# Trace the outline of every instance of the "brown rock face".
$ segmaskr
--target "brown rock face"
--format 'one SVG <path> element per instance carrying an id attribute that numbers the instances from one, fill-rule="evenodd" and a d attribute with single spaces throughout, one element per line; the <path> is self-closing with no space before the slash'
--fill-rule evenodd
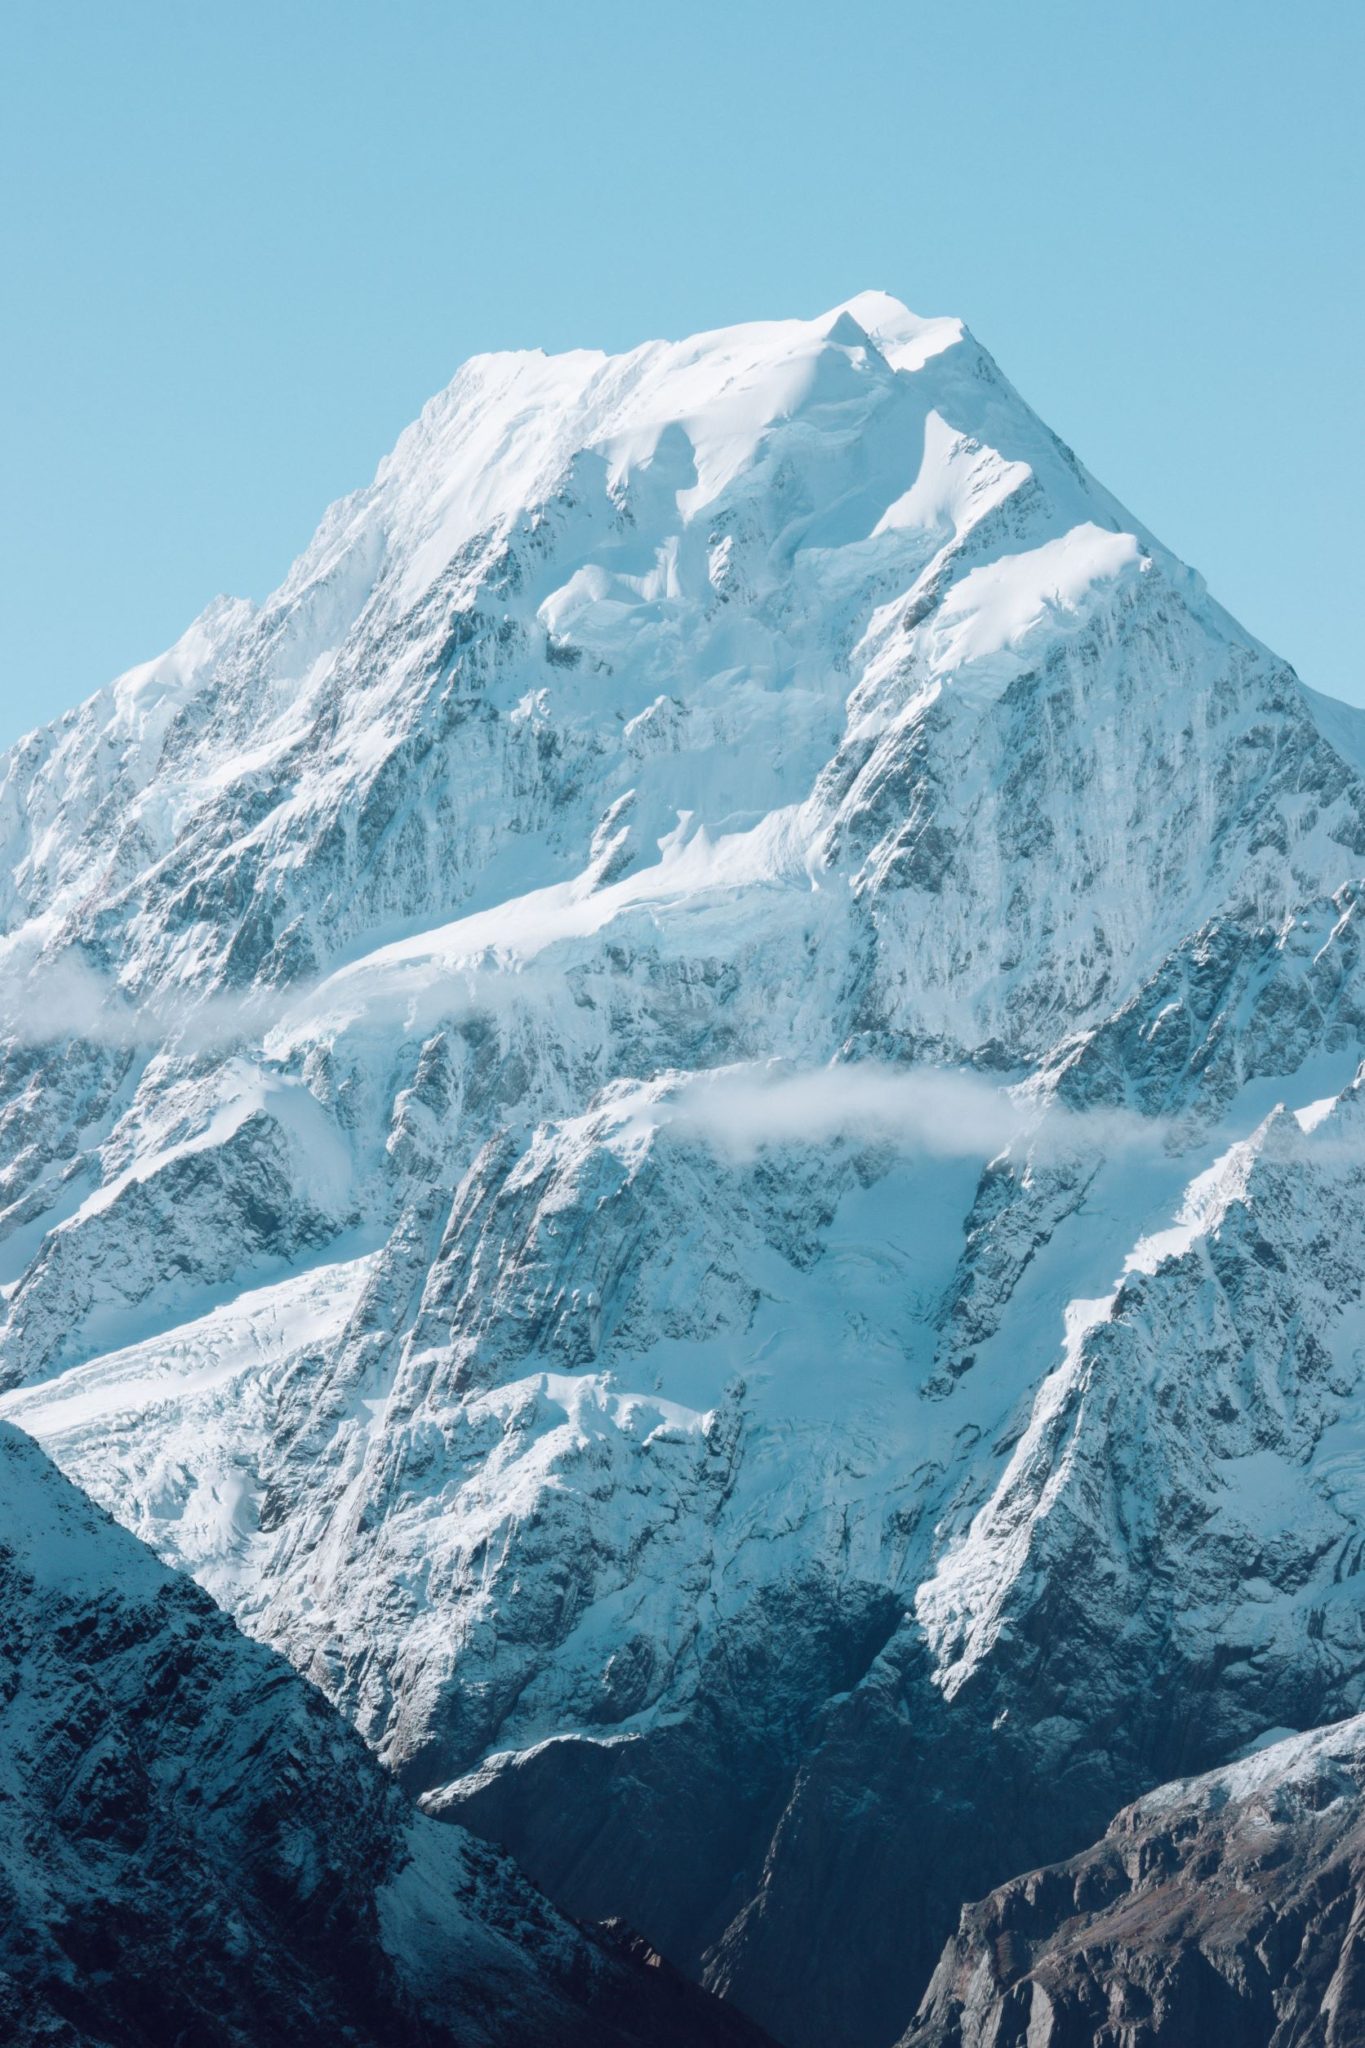
<path id="1" fill-rule="evenodd" d="M 1290 1739 L 1205 1777 L 1164 1787 L 1119 1814 L 1100 1843 L 1073 1859 L 1013 1880 L 965 1910 L 901 2048 L 1300 2048 L 1358 2048 L 1365 2039 L 1365 1716 Z"/>

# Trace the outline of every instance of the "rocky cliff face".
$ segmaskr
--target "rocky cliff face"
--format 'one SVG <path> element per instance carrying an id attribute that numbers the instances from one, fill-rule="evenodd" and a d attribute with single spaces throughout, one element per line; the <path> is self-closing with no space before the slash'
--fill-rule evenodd
<path id="1" fill-rule="evenodd" d="M 693 1987 L 643 1963 L 628 1939 L 592 1936 L 560 1917 L 509 1864 L 465 1833 L 417 1816 L 351 1730 L 276 1654 L 249 1642 L 187 1578 L 169 1571 L 62 1478 L 31 1440 L 0 1424 L 0 1578 L 4 1612 L 0 1665 L 0 1839 L 4 1909 L 0 1948 L 0 2020 L 6 2040 L 100 2048 L 164 2048 L 172 2040 L 259 2047 L 272 2040 L 449 2048 L 454 2044 L 604 2043 L 759 2048 L 762 2036 Z"/>
<path id="2" fill-rule="evenodd" d="M 1059 2048 L 1111 2041 L 1132 2048 L 1205 2042 L 1225 2048 L 1284 2048 L 1307 2043 L 1343 2048 L 1361 2039 L 1363 1933 L 1365 1929 L 1365 1723 L 1356 1719 L 1307 1736 L 1293 1737 L 1210 1776 L 1162 1787 L 1116 1817 L 1101 1843 L 1065 1863 L 1016 1879 L 964 1912 L 903 2048 Z"/>
<path id="3" fill-rule="evenodd" d="M 1365 730 L 1252 641 L 1041 425 L 969 334 L 870 293 L 829 314 L 603 355 L 485 357 L 467 365 L 260 609 L 220 603 L 170 652 L 15 749 L 4 771 L 3 1405 L 84 1487 L 316 1681 L 423 1803 L 508 1845 L 559 1903 L 590 1919 L 618 1914 L 797 2048 L 878 2048 L 904 2031 L 961 1900 L 1094 1838 L 1116 1806 L 1163 1779 L 1219 1763 L 1269 1726 L 1301 1726 L 1360 1707 L 1361 1106 Z"/>

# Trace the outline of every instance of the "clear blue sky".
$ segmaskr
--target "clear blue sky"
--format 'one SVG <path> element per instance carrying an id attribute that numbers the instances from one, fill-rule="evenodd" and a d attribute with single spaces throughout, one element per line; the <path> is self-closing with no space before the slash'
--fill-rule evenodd
<path id="1" fill-rule="evenodd" d="M 410 0 L 3 0 L 0 15 L 3 488 L 0 492 L 0 742 L 163 647 L 219 589 L 261 597 L 278 581 L 330 498 L 364 481 L 402 426 L 472 350 L 508 345 L 626 344 L 749 317 L 815 312 L 868 285 L 891 290 L 921 312 L 962 314 L 1033 403 L 1117 494 L 1206 575 L 1216 593 L 1317 686 L 1365 702 L 1359 623 L 1365 499 L 1365 4 L 1360 0 L 1114 0 L 781 0 L 564 0 L 503 6 Z"/>

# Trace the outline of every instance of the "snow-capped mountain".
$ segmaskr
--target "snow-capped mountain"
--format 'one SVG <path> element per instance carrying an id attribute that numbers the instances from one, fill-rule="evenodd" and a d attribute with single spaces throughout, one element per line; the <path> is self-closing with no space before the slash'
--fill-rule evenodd
<path id="1" fill-rule="evenodd" d="M 221 600 L 169 652 L 14 749 L 4 769 L 3 1406 L 81 1485 L 320 1685 L 415 1794 L 509 1848 L 563 1908 L 619 1915 L 791 2044 L 881 2048 L 904 2032 L 963 1900 L 1093 1839 L 1118 1805 L 1168 1777 L 1219 1764 L 1268 1727 L 1302 1728 L 1365 1705 L 1361 1180 L 1365 1157 L 1358 910 L 1365 857 L 1365 720 L 1304 690 L 1047 432 L 968 333 L 868 293 L 818 319 L 737 328 L 627 354 L 492 355 L 468 363 L 260 608 Z"/>
<path id="2" fill-rule="evenodd" d="M 276 1654 L 248 1640 L 186 1577 L 171 1572 L 64 1479 L 31 1439 L 0 1423 L 0 1577 L 5 1625 L 0 1660 L 0 2029 L 6 2042 L 70 2048 L 161 2048 L 190 2041 L 241 2048 L 288 2040 L 309 2048 L 541 2048 L 546 2041 L 590 2048 L 760 2048 L 760 2035 L 714 2000 L 564 1920 L 509 1864 L 467 1834 L 415 1813 L 353 1732 Z"/>

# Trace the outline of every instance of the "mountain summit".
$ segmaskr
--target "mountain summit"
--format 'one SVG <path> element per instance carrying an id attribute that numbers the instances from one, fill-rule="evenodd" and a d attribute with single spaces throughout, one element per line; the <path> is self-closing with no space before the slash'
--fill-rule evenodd
<path id="1" fill-rule="evenodd" d="M 0 768 L 4 1046 L 0 1098 L 3 1407 L 79 1484 L 323 1689 L 415 1796 L 511 1850 L 560 1907 L 584 1919 L 618 1915 L 794 2048 L 884 2048 L 907 2030 L 963 1903 L 1094 1841 L 1118 1807 L 1258 1741 L 1365 1707 L 1361 1103 L 1365 720 L 1310 693 L 1082 469 L 964 329 L 867 292 L 815 320 L 746 325 L 625 353 L 485 355 L 468 362 L 259 607 L 221 600 L 171 650 L 16 747 Z"/>

